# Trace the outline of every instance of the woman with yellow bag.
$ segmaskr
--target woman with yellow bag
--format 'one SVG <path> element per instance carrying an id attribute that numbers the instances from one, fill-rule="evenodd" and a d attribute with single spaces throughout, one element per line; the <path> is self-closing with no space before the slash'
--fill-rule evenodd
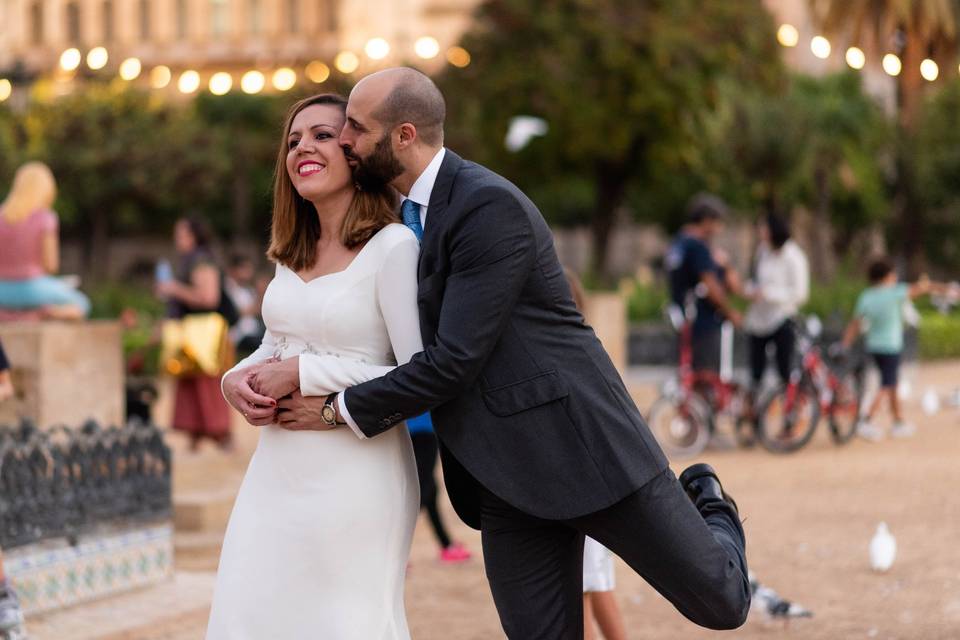
<path id="1" fill-rule="evenodd" d="M 162 365 L 167 373 L 177 378 L 173 428 L 191 436 L 191 450 L 197 450 L 204 438 L 209 438 L 225 449 L 231 446 L 230 417 L 229 408 L 220 391 L 220 375 L 233 364 L 227 333 L 231 320 L 235 321 L 236 311 L 222 287 L 223 276 L 210 248 L 211 232 L 203 221 L 193 218 L 183 218 L 174 225 L 174 240 L 179 259 L 176 268 L 170 273 L 161 265 L 158 269 L 156 290 L 168 303 L 168 321 L 164 323 Z"/>

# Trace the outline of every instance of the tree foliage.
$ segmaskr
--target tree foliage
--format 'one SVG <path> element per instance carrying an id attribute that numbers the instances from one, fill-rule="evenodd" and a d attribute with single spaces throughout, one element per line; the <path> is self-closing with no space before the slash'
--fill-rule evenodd
<path id="1" fill-rule="evenodd" d="M 169 227 L 169 220 L 193 205 L 202 207 L 217 190 L 224 165 L 224 157 L 216 152 L 213 136 L 182 111 L 151 99 L 148 94 L 101 84 L 54 101 L 35 103 L 28 112 L 25 122 L 28 155 L 45 161 L 51 168 L 58 181 L 60 195 L 57 205 L 67 230 L 84 229 L 88 260 L 106 255 L 105 248 L 109 234 L 137 230 L 156 231 Z"/>
<path id="2" fill-rule="evenodd" d="M 850 71 L 818 78 L 795 74 L 781 92 L 744 91 L 734 88 L 725 92 L 724 107 L 718 110 L 708 129 L 710 158 L 705 174 L 721 193 L 740 208 L 789 216 L 799 204 L 812 213 L 815 221 L 809 240 L 813 267 L 823 276 L 831 270 L 832 256 L 845 254 L 856 234 L 884 220 L 889 214 L 890 201 L 887 178 L 892 162 L 890 126 L 879 105 L 862 90 L 860 76 Z"/>
<path id="3" fill-rule="evenodd" d="M 922 113 L 922 117 L 915 136 L 911 141 L 909 152 L 911 163 L 916 169 L 917 190 L 922 199 L 922 205 L 929 214 L 923 240 L 925 251 L 930 262 L 951 273 L 950 278 L 955 277 L 955 272 L 960 266 L 960 182 L 957 178 L 960 174 L 960 81 L 954 80 L 925 104 Z"/>
<path id="4" fill-rule="evenodd" d="M 956 63 L 955 56 L 960 37 L 960 0 L 809 0 L 818 21 L 829 33 L 851 37 L 854 43 L 865 44 L 877 51 L 894 51 L 901 57 L 903 71 L 896 77 L 898 116 L 901 141 L 897 148 L 895 184 L 896 224 L 890 237 L 906 259 L 912 276 L 917 276 L 924 267 L 925 260 L 924 239 L 929 235 L 923 194 L 919 193 L 909 154 L 910 141 L 919 123 L 921 105 L 925 93 L 932 84 L 923 79 L 920 68 L 922 60 L 929 57 L 938 61 L 944 70 L 952 69 Z"/>
<path id="5" fill-rule="evenodd" d="M 631 188 L 649 185 L 651 176 L 680 172 L 690 175 L 702 150 L 701 119 L 717 106 L 718 84 L 727 77 L 749 84 L 773 85 L 781 71 L 770 18 L 759 0 L 737 2 L 682 0 L 489 0 L 480 6 L 475 24 L 463 42 L 474 58 L 470 67 L 450 73 L 440 81 L 450 103 L 450 141 L 504 173 L 536 195 L 537 186 L 561 184 L 581 209 L 579 218 L 588 218 L 593 225 L 595 266 L 601 273 L 605 270 L 606 245 L 617 214 Z M 549 123 L 549 133 L 516 155 L 507 153 L 501 144 L 511 117 L 521 114 L 540 116 Z M 563 217 L 572 218 L 571 211 L 561 211 Z"/>

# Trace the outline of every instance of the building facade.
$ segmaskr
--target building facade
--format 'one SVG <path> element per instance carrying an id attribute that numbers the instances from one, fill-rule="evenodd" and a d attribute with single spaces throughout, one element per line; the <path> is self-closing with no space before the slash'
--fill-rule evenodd
<path id="1" fill-rule="evenodd" d="M 74 47 L 85 57 L 92 48 L 103 47 L 109 54 L 101 73 L 116 73 L 123 59 L 138 58 L 145 73 L 157 65 L 167 66 L 174 75 L 188 69 L 197 70 L 202 78 L 222 70 L 235 75 L 254 68 L 266 72 L 282 66 L 301 70 L 312 59 L 331 64 L 339 52 L 354 53 L 357 72 L 404 61 L 415 61 L 428 67 L 444 63 L 444 53 L 456 43 L 469 22 L 476 0 L 0 0 L 0 75 L 25 75 L 30 78 L 57 72 L 63 52 Z M 426 37 L 437 40 L 436 56 L 416 56 L 416 40 Z M 378 47 L 371 49 L 368 43 L 376 38 Z"/>

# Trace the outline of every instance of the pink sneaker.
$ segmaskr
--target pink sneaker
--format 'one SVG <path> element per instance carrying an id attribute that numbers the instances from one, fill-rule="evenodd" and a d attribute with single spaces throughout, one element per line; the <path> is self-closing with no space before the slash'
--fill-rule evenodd
<path id="1" fill-rule="evenodd" d="M 454 564 L 464 562 L 470 560 L 472 556 L 470 552 L 460 543 L 453 543 L 448 547 L 441 550 L 440 557 L 440 562 L 447 564 Z"/>

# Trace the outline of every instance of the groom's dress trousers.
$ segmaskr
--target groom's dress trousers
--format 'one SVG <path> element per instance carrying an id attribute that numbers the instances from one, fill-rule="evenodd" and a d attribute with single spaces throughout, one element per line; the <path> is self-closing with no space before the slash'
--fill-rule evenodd
<path id="1" fill-rule="evenodd" d="M 707 527 L 668 470 L 667 461 L 596 336 L 577 309 L 555 251 L 551 232 L 533 202 L 504 178 L 447 150 L 432 190 L 421 245 L 418 300 L 424 351 L 385 376 L 347 390 L 344 397 L 350 416 L 369 438 L 430 409 L 440 444 L 445 480 L 453 505 L 465 523 L 482 530 L 488 572 L 501 618 L 510 638 L 575 638 L 580 621 L 567 619 L 566 606 L 579 610 L 582 558 L 574 561 L 586 532 L 629 562 L 688 617 L 708 627 L 733 626 L 750 601 L 739 526 Z M 678 576 L 650 566 L 670 560 Z"/>

